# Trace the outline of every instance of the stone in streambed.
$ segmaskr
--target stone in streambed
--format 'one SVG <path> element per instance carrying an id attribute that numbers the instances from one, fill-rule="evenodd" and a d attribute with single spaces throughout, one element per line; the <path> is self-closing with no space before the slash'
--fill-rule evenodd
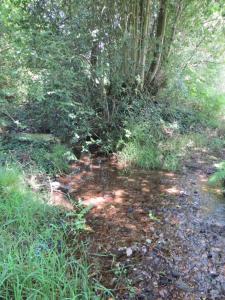
<path id="1" fill-rule="evenodd" d="M 69 193 L 70 189 L 70 186 L 68 185 L 64 185 L 57 181 L 53 181 L 55 182 L 51 182 L 51 188 L 55 191 L 62 191 L 64 193 Z"/>

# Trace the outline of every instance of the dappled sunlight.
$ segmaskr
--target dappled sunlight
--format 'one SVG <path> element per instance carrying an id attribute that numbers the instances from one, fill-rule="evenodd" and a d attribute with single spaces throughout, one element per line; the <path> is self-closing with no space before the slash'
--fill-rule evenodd
<path id="1" fill-rule="evenodd" d="M 82 203 L 86 206 L 98 206 L 96 207 L 102 208 L 102 204 L 104 204 L 107 200 L 103 197 L 93 197 L 95 198 L 90 198 L 86 200 L 81 199 L 83 198 L 78 198 L 78 200 L 82 201 Z"/>
<path id="2" fill-rule="evenodd" d="M 203 192 L 214 194 L 218 196 L 222 196 L 223 195 L 223 191 L 222 188 L 218 187 L 219 186 L 214 186 L 210 185 L 209 180 L 206 176 L 200 175 L 198 176 L 199 180 L 202 184 L 202 191 L 205 191 Z"/>
<path id="3" fill-rule="evenodd" d="M 225 293 L 225 191 L 218 187 L 225 184 L 225 160 L 222 169 L 214 163 L 225 158 L 225 68 L 224 1 L 181 1 L 170 0 L 125 1 L 1 0 L 0 5 L 0 67 L 0 192 L 1 226 L 0 266 L 1 274 L 0 299 L 67 299 L 185 299 L 220 299 Z M 215 224 L 219 220 L 224 224 Z"/>
<path id="4" fill-rule="evenodd" d="M 169 172 L 170 173 L 166 172 L 168 173 L 164 173 L 165 176 L 175 179 L 176 178 L 175 173 Z"/>
<path id="5" fill-rule="evenodd" d="M 143 187 L 142 190 L 144 192 L 150 192 L 150 189 L 146 187 Z"/>
<path id="6" fill-rule="evenodd" d="M 148 171 L 140 169 L 123 169 L 117 168 L 117 164 L 115 159 L 102 160 L 98 157 L 91 160 L 89 165 L 85 162 L 79 161 L 72 166 L 71 174 L 64 178 L 63 182 L 71 187 L 71 191 L 72 201 L 80 200 L 84 206 L 90 207 L 87 217 L 86 232 L 90 238 L 90 252 L 95 254 L 102 253 L 111 253 L 106 258 L 99 257 L 100 263 L 107 274 L 109 268 L 112 264 L 112 256 L 123 253 L 122 256 L 126 261 L 130 259 L 129 252 L 131 248 L 134 253 L 132 257 L 139 260 L 143 258 L 146 252 L 153 253 L 153 249 L 159 249 L 161 252 L 161 244 L 175 238 L 175 243 L 181 240 L 186 233 L 189 239 L 195 241 L 195 235 L 193 234 L 196 224 L 193 220 L 193 214 L 198 221 L 199 213 L 206 217 L 211 215 L 215 204 L 212 199 L 211 194 L 220 195 L 218 190 L 210 190 L 207 181 L 207 173 L 204 167 L 206 160 L 201 159 L 202 152 L 198 154 L 194 160 L 186 162 L 189 167 L 189 172 L 178 173 L 159 171 Z M 175 251 L 183 251 L 182 247 L 176 247 L 172 249 Z M 199 207 L 200 197 L 204 198 L 202 207 Z M 185 224 L 191 224 L 187 231 L 184 230 Z M 167 236 L 162 235 L 162 227 L 167 232 Z M 170 249 L 163 249 L 170 256 Z M 138 246 L 141 252 L 135 252 Z"/>
<path id="7" fill-rule="evenodd" d="M 54 191 L 51 193 L 50 200 L 48 202 L 49 205 L 54 206 L 62 207 L 63 208 L 70 211 L 74 211 L 74 207 L 70 201 L 66 198 L 65 194 L 59 191 Z"/>
<path id="8" fill-rule="evenodd" d="M 86 206 L 89 206 L 96 207 L 99 209 L 103 208 L 104 206 L 110 203 L 122 203 L 123 199 L 123 198 L 127 196 L 126 192 L 122 189 L 114 190 L 113 192 L 99 193 L 103 195 L 101 196 L 94 196 L 96 189 L 91 190 L 91 186 L 89 186 L 88 189 L 90 190 L 85 193 L 82 193 L 82 194 L 81 198 L 80 196 L 76 197 Z"/>
<path id="9" fill-rule="evenodd" d="M 204 175 L 200 174 L 198 177 L 200 182 L 208 182 L 208 178 Z"/>
<path id="10" fill-rule="evenodd" d="M 205 162 L 205 160 L 199 159 L 197 159 L 197 163 L 200 164 L 204 164 Z"/>
<path id="11" fill-rule="evenodd" d="M 150 175 L 145 175 L 145 171 L 137 170 L 132 170 L 132 172 L 128 172 L 128 174 L 121 172 L 120 165 L 117 169 L 117 165 L 114 159 L 99 164 L 100 158 L 90 160 L 86 157 L 72 166 L 72 172 L 73 176 L 69 176 L 63 180 L 71 185 L 73 196 L 83 201 L 84 205 L 92 205 L 101 209 L 104 205 L 106 206 L 110 203 L 120 204 L 134 198 L 146 197 L 154 189 L 156 191 L 155 183 L 157 183 L 157 189 L 161 187 L 159 182 L 162 172 L 154 172 Z M 174 173 L 167 173 L 167 177 L 172 177 Z M 75 175 L 73 170 L 79 170 L 79 173 Z M 90 165 L 87 164 L 88 161 Z"/>
<path id="12" fill-rule="evenodd" d="M 222 188 L 218 186 L 214 186 L 209 183 L 209 177 L 206 176 L 206 174 L 198 174 L 198 180 L 200 184 L 201 182 L 201 190 L 206 193 L 211 193 L 209 194 L 216 195 L 218 197 L 223 197 L 223 192 Z M 214 165 L 215 167 L 215 164 Z"/>
<path id="13" fill-rule="evenodd" d="M 143 239 L 149 231 L 150 224 L 155 224 L 159 219 L 157 214 L 152 213 L 152 209 L 157 209 L 166 203 L 170 205 L 172 197 L 182 195 L 183 191 L 179 187 L 174 185 L 174 181 L 179 176 L 173 172 L 153 171 L 149 171 L 138 169 L 121 169 L 121 165 L 119 165 L 114 157 L 110 159 L 106 160 L 97 157 L 91 159 L 86 157 L 71 166 L 71 175 L 62 178 L 62 182 L 71 187 L 71 195 L 74 201 L 79 200 L 86 206 L 91 208 L 88 215 L 88 226 L 94 235 L 96 230 L 99 236 L 95 237 L 110 243 L 113 241 L 122 245 L 129 243 L 130 239 L 135 240 Z"/>
<path id="14" fill-rule="evenodd" d="M 202 187 L 202 189 L 204 192 L 208 192 L 214 194 L 218 196 L 223 196 L 223 192 L 221 188 L 216 187 L 212 187 L 208 185 L 206 185 Z"/>
<path id="15" fill-rule="evenodd" d="M 177 188 L 179 187 L 174 186 L 173 187 L 166 189 L 164 189 L 164 192 L 167 192 L 168 194 L 175 195 L 180 195 L 182 191 L 179 189 Z"/>
<path id="16" fill-rule="evenodd" d="M 204 153 L 208 153 L 208 149 L 204 148 L 200 148 L 201 152 Z"/>

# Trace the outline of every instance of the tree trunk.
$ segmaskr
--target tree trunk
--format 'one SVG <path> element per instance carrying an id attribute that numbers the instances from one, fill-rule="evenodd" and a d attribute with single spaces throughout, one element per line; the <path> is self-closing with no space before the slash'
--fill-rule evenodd
<path id="1" fill-rule="evenodd" d="M 148 46 L 148 41 L 150 17 L 151 5 L 151 0 L 147 0 L 147 6 L 144 12 L 144 8 L 143 6 L 142 20 L 143 24 L 142 31 L 142 46 L 140 50 L 141 51 L 140 60 L 140 73 L 141 87 L 142 89 L 144 84 L 145 70 L 146 58 Z"/>
<path id="2" fill-rule="evenodd" d="M 157 22 L 157 29 L 156 36 L 157 40 L 156 47 L 154 53 L 154 57 L 146 77 L 145 84 L 147 86 L 153 82 L 160 68 L 164 45 L 165 35 L 166 25 L 167 13 L 166 6 L 167 0 L 160 0 L 160 7 Z"/>

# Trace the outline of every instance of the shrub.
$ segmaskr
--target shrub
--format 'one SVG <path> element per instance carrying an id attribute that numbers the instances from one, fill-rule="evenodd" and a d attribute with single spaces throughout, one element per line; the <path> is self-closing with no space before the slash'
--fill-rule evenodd
<path id="1" fill-rule="evenodd" d="M 195 147 L 207 145 L 207 139 L 197 133 L 183 133 L 179 125 L 176 121 L 172 123 L 158 118 L 158 108 L 157 111 L 152 110 L 152 114 L 146 114 L 129 120 L 126 124 L 125 134 L 118 143 L 119 152 L 118 153 L 119 159 L 129 165 L 134 165 L 142 168 L 153 169 L 161 169 L 175 171 L 179 170 L 181 168 L 183 159 L 188 157 Z"/>
<path id="2" fill-rule="evenodd" d="M 17 135 L 13 135 L 6 140 L 1 141 L 0 160 L 3 164 L 7 161 L 17 161 L 21 162 L 24 166 L 44 172 L 53 175 L 56 173 L 60 173 L 67 172 L 69 168 L 69 162 L 76 159 L 75 155 L 72 153 L 71 149 L 64 145 L 55 143 L 55 141 L 49 140 L 42 137 L 30 134 L 28 139 L 24 140 L 18 139 Z"/>

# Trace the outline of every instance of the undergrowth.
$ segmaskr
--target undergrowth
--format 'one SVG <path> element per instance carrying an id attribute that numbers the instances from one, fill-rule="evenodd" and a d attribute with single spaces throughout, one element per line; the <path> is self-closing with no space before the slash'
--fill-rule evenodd
<path id="1" fill-rule="evenodd" d="M 33 193 L 26 188 L 23 177 L 18 169 L 14 167 L 1 167 L 0 172 L 0 211 L 1 209 L 0 224 L 0 298 L 8 300 L 11 299 L 55 299 L 103 299 L 103 297 L 97 296 L 101 289 L 99 285 L 93 283 L 90 277 L 90 273 L 85 254 L 85 245 L 78 240 L 79 229 L 74 226 L 76 218 L 79 212 L 73 214 L 73 218 L 67 216 L 67 212 L 47 205 L 41 196 Z M 73 229 L 73 234 L 71 237 L 71 226 Z M 67 236 L 70 232 L 70 241 Z"/>
<path id="2" fill-rule="evenodd" d="M 224 190 L 225 188 L 225 161 L 223 161 L 217 164 L 216 165 L 217 170 L 216 171 L 209 179 L 209 183 L 212 185 L 218 185 L 218 184 L 222 186 Z"/>
<path id="3" fill-rule="evenodd" d="M 179 170 L 182 166 L 183 159 L 190 156 L 192 151 L 196 148 L 201 147 L 207 144 L 206 138 L 203 137 L 199 134 L 191 134 L 182 135 L 178 133 L 171 136 L 169 138 L 162 134 L 160 138 L 153 135 L 147 132 L 143 133 L 143 139 L 141 139 L 141 135 L 135 135 L 135 133 L 146 130 L 146 127 L 142 129 L 141 125 L 137 125 L 133 130 L 129 138 L 125 143 L 124 146 L 118 155 L 120 160 L 129 165 L 137 166 L 142 168 L 153 169 L 161 169 L 175 171 Z"/>
<path id="4" fill-rule="evenodd" d="M 53 143 L 48 141 L 21 141 L 15 138 L 11 138 L 7 140 L 0 141 L 0 163 L 13 162 L 18 162 L 22 164 L 23 168 L 25 167 L 30 168 L 39 172 L 43 172 L 52 175 L 68 172 L 69 168 L 69 163 L 77 159 L 70 149 L 65 145 L 57 143 Z"/>
<path id="5" fill-rule="evenodd" d="M 149 169 L 160 169 L 176 171 L 181 169 L 183 160 L 189 157 L 194 149 L 204 147 L 213 151 L 218 152 L 224 147 L 225 141 L 223 137 L 224 133 L 224 126 L 218 117 L 217 113 L 222 109 L 220 103 L 214 113 L 208 114 L 208 106 L 206 107 L 202 104 L 203 108 L 199 110 L 192 104 L 188 107 L 175 105 L 175 102 L 167 103 L 163 103 L 159 101 L 154 103 L 147 103 L 141 110 L 141 114 L 134 113 L 129 116 L 125 122 L 125 127 L 124 132 L 117 146 L 119 159 L 127 164 Z M 220 102 L 223 101 L 219 97 Z"/>

